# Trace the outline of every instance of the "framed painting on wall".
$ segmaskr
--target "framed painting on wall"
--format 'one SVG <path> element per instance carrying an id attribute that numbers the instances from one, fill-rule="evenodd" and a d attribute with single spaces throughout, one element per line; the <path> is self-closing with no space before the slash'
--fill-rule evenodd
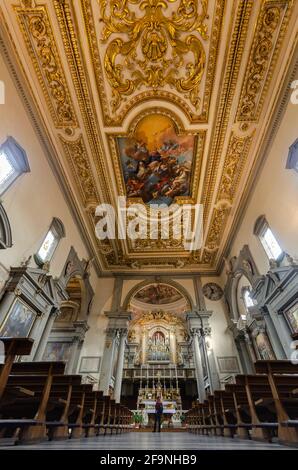
<path id="1" fill-rule="evenodd" d="M 284 312 L 285 317 L 291 331 L 292 335 L 297 336 L 298 334 L 298 300 L 296 300 L 295 303 L 290 306 L 290 308 L 286 309 Z"/>
<path id="2" fill-rule="evenodd" d="M 220 374 L 221 373 L 239 373 L 240 371 L 238 360 L 236 356 L 227 356 L 225 357 L 217 357 L 217 360 Z"/>
<path id="3" fill-rule="evenodd" d="M 49 341 L 47 344 L 46 348 L 43 355 L 43 360 L 46 361 L 53 361 L 55 362 L 60 361 L 67 362 L 70 358 L 71 347 L 72 343 L 70 342 L 55 342 Z"/>
<path id="4" fill-rule="evenodd" d="M 261 359 L 264 360 L 275 360 L 276 358 L 267 335 L 264 333 L 260 333 L 256 336 L 255 340 L 258 351 Z"/>
<path id="5" fill-rule="evenodd" d="M 0 336 L 9 337 L 27 337 L 29 336 L 35 320 L 36 316 L 36 312 L 31 309 L 30 307 L 20 300 L 16 299 L 12 305 L 0 329 Z"/>
<path id="6" fill-rule="evenodd" d="M 99 357 L 82 357 L 81 360 L 80 369 L 80 373 L 98 373 L 100 368 L 100 365 L 101 357 L 97 356 Z"/>

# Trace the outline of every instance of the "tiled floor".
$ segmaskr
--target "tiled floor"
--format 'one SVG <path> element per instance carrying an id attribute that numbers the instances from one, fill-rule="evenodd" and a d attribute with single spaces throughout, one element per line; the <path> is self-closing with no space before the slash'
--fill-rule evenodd
<path id="1" fill-rule="evenodd" d="M 200 436 L 187 433 L 160 433 L 144 432 L 140 433 L 133 432 L 122 435 L 106 436 L 101 436 L 86 439 L 41 443 L 37 445 L 21 446 L 14 447 L 14 449 L 35 449 L 52 450 L 50 449 L 69 450 L 134 450 L 138 449 L 143 450 L 251 450 L 273 450 L 290 449 L 275 443 L 266 443 L 244 440 L 216 437 Z"/>

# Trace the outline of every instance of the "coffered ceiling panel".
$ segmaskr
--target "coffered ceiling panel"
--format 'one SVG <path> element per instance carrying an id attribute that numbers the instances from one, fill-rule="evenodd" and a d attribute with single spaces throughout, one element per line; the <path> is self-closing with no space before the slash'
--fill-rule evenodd
<path id="1" fill-rule="evenodd" d="M 55 150 L 53 158 L 70 193 L 95 259 L 103 272 L 151 272 L 175 269 L 209 273 L 216 273 L 236 225 L 246 194 L 251 190 L 250 177 L 262 156 L 260 151 L 265 135 L 271 124 L 272 112 L 297 42 L 298 3 L 291 0 L 69 0 L 7 0 L 1 3 L 1 20 L 8 35 L 12 54 L 11 61 L 21 66 L 22 72 L 18 86 L 24 83 L 39 111 L 36 121 L 42 132 L 47 134 Z M 116 207 L 118 196 L 127 196 L 129 205 L 135 202 L 142 204 L 146 212 L 154 202 L 161 202 L 170 207 L 175 203 L 202 204 L 204 209 L 204 225 L 203 248 L 187 252 L 182 242 L 172 237 L 166 240 L 158 233 L 156 239 L 138 240 L 98 240 L 95 235 L 96 207 L 99 203 L 108 203 Z"/>

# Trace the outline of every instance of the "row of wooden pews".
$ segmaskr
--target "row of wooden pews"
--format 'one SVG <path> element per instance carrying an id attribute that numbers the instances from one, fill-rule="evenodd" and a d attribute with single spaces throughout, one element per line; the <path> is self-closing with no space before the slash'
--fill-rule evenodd
<path id="1" fill-rule="evenodd" d="M 247 439 L 264 440 L 271 442 L 273 437 L 277 437 L 281 444 L 298 446 L 298 366 L 289 361 L 283 360 L 268 361 L 262 360 L 255 363 L 256 375 L 236 375 L 236 384 L 227 384 L 224 390 L 217 390 L 202 403 L 194 402 L 192 408 L 187 414 L 186 421 L 189 432 L 201 434 L 243 438 Z"/>
<path id="2" fill-rule="evenodd" d="M 5 363 L 0 366 L 0 444 L 15 443 L 31 443 L 43 440 L 78 438 L 126 432 L 130 430 L 131 411 L 99 391 L 93 391 L 93 386 L 89 384 L 81 384 L 81 375 L 65 375 L 65 364 L 61 362 L 14 362 L 15 358 L 20 355 L 31 354 L 32 340 L 21 338 L 0 338 L 5 343 Z"/>

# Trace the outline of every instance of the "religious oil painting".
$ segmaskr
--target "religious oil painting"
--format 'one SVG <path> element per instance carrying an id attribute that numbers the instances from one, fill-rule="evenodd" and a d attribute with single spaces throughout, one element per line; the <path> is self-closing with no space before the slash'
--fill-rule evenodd
<path id="1" fill-rule="evenodd" d="M 168 304 L 175 302 L 182 299 L 182 295 L 173 287 L 165 284 L 155 283 L 157 284 L 151 284 L 143 288 L 136 293 L 135 298 L 137 300 L 144 303 L 151 304 L 155 305 Z"/>
<path id="2" fill-rule="evenodd" d="M 298 332 L 298 302 L 296 302 L 292 307 L 287 310 L 286 311 L 285 313 L 287 321 L 293 334 L 297 334 Z"/>
<path id="3" fill-rule="evenodd" d="M 122 168 L 127 198 L 141 198 L 147 205 L 164 205 L 169 206 L 174 202 L 176 197 L 191 196 L 191 183 L 193 168 L 193 159 L 195 144 L 195 135 L 178 135 L 173 122 L 169 117 L 158 114 L 152 114 L 143 118 L 138 124 L 133 135 L 128 137 L 118 137 L 117 142 Z"/>
<path id="4" fill-rule="evenodd" d="M 36 317 L 36 313 L 29 307 L 24 303 L 17 299 L 12 306 L 0 331 L 0 336 L 7 337 L 28 337 L 32 328 L 34 321 Z"/>
<path id="5" fill-rule="evenodd" d="M 258 351 L 262 360 L 272 360 L 276 359 L 267 335 L 263 333 L 259 333 L 256 337 L 255 339 Z"/>
<path id="6" fill-rule="evenodd" d="M 43 356 L 43 360 L 46 361 L 55 361 L 53 362 L 62 361 L 66 362 L 68 361 L 70 357 L 71 347 L 71 343 L 69 342 L 61 342 L 63 341 L 57 342 L 51 341 L 49 342 L 48 342 Z"/>

